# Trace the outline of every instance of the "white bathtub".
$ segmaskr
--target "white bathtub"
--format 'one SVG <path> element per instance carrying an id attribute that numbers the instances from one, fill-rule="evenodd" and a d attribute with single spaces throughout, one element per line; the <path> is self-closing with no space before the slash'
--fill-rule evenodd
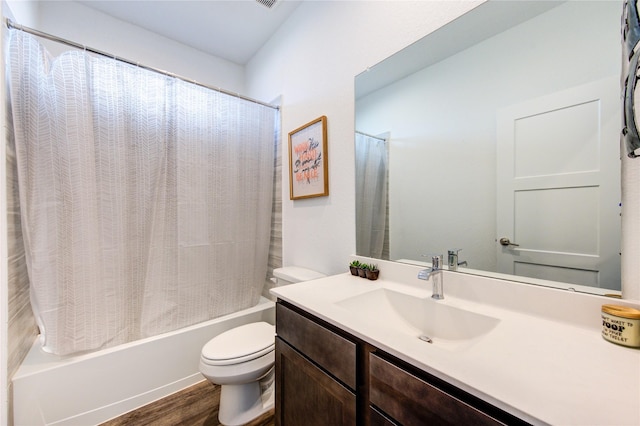
<path id="1" fill-rule="evenodd" d="M 56 425 L 96 425 L 204 380 L 198 369 L 201 349 L 207 341 L 224 331 L 243 324 L 259 321 L 275 322 L 274 302 L 262 297 L 260 303 L 251 308 L 183 329 L 86 355 L 71 357 L 61 357 L 43 352 L 37 340 L 12 380 L 13 388 L 14 425 L 19 426 Z"/>

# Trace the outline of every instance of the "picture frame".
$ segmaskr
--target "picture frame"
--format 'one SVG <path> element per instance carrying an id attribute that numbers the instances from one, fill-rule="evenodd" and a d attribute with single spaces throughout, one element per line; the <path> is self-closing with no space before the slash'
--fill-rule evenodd
<path id="1" fill-rule="evenodd" d="M 329 195 L 328 176 L 327 133 L 327 116 L 321 116 L 289 133 L 289 167 L 290 199 L 295 200 Z"/>

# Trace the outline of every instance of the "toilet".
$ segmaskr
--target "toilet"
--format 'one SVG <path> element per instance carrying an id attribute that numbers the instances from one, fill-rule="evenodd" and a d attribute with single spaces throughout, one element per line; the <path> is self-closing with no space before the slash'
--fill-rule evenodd
<path id="1" fill-rule="evenodd" d="M 221 386 L 221 392 L 218 419 L 222 425 L 233 426 L 246 424 L 274 407 L 275 326 L 266 322 L 255 322 L 236 327 L 220 334 L 206 343 L 202 349 L 199 368 L 202 375 L 211 382 Z M 326 277 L 324 274 L 304 268 L 292 266 L 275 269 L 273 281 L 279 286 Z"/>

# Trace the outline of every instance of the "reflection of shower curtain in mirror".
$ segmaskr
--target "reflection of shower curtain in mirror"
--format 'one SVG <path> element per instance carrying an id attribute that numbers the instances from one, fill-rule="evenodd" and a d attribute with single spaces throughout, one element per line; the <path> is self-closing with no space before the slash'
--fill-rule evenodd
<path id="1" fill-rule="evenodd" d="M 384 248 L 387 208 L 387 151 L 383 140 L 356 132 L 355 140 L 356 176 L 356 254 L 377 258 L 383 258 L 383 246 Z"/>
<path id="2" fill-rule="evenodd" d="M 177 329 L 257 304 L 266 276 L 270 231 L 276 110 L 118 61 L 72 50 L 52 59 L 34 37 L 16 30 L 10 30 L 10 86 L 16 143 L 20 199 L 32 303 L 46 350 L 60 354 L 99 349 Z"/>

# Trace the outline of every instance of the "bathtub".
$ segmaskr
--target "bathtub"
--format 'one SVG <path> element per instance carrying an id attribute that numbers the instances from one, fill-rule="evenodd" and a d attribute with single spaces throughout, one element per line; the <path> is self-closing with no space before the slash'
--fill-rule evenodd
<path id="1" fill-rule="evenodd" d="M 81 356 L 62 357 L 42 352 L 38 339 L 13 378 L 13 417 L 15 426 L 58 425 L 91 425 L 101 423 L 204 380 L 198 369 L 201 349 L 208 340 L 224 331 L 250 322 L 263 321 L 275 324 L 275 308 L 273 302 L 263 297 L 257 305 L 251 308 L 186 328 Z"/>

